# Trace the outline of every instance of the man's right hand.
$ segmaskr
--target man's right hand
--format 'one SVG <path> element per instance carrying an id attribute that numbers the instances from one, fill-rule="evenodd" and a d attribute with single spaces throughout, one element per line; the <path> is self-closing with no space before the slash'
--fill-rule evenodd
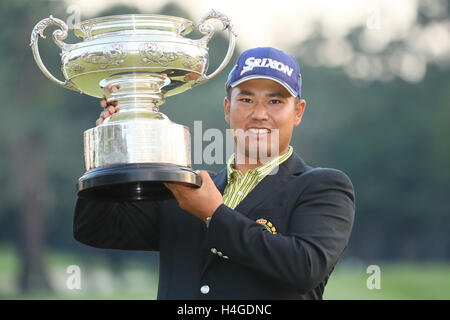
<path id="1" fill-rule="evenodd" d="M 107 102 L 106 98 L 103 98 L 101 102 L 101 105 L 104 109 L 105 110 L 101 112 L 100 115 L 99 119 L 96 122 L 96 126 L 97 126 L 103 123 L 106 118 L 119 111 L 119 108 L 117 107 L 118 103 L 117 101 L 109 102 Z"/>

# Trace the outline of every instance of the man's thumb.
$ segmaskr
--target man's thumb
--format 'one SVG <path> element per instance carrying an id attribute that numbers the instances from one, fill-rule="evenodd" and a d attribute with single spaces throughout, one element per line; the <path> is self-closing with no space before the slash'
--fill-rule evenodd
<path id="1" fill-rule="evenodd" d="M 210 176 L 208 172 L 204 170 L 197 170 L 196 172 L 202 179 L 202 181 L 207 180 L 211 180 Z"/>

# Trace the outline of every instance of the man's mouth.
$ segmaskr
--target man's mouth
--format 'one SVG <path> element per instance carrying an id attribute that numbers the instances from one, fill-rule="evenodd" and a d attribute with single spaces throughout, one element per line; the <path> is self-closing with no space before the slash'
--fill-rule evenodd
<path id="1" fill-rule="evenodd" d="M 262 135 L 263 134 L 268 134 L 272 131 L 270 129 L 266 128 L 249 128 L 248 127 L 247 132 L 254 134 Z"/>

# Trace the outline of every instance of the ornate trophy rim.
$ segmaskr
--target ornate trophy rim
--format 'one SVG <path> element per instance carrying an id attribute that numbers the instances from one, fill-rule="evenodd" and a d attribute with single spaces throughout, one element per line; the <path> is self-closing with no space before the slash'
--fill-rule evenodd
<path id="1" fill-rule="evenodd" d="M 98 17 L 82 21 L 73 27 L 73 31 L 76 36 L 83 39 L 89 38 L 93 36 L 107 32 L 126 30 L 133 30 L 137 25 L 139 29 L 146 29 L 157 28 L 161 30 L 170 31 L 182 36 L 189 34 L 194 28 L 193 22 L 187 19 L 180 17 L 166 15 L 150 14 L 125 14 L 123 15 L 115 15 Z"/>

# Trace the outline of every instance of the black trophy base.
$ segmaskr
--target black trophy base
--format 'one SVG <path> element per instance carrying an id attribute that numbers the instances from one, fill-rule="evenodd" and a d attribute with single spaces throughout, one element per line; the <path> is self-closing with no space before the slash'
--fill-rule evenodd
<path id="1" fill-rule="evenodd" d="M 194 172 L 191 168 L 183 167 L 167 163 L 133 163 L 131 164 L 122 164 L 114 165 L 92 169 L 86 172 L 79 180 L 77 186 L 77 193 L 79 197 L 96 200 L 117 201 L 150 200 L 164 200 L 173 198 L 172 193 L 163 184 L 163 182 L 175 182 L 184 184 L 193 187 L 199 187 L 201 184 L 201 177 Z"/>

